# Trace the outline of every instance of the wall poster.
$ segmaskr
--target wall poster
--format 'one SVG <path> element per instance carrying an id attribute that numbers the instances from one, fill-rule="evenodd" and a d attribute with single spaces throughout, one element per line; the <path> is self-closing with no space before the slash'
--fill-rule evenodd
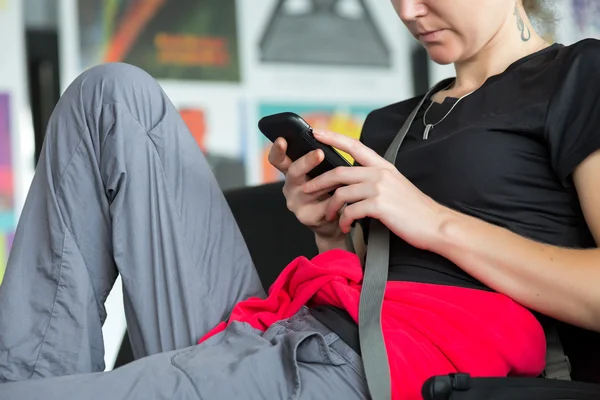
<path id="1" fill-rule="evenodd" d="M 376 108 L 376 106 L 358 105 L 309 104 L 292 104 L 262 103 L 259 107 L 259 113 L 260 117 L 277 113 L 290 111 L 299 115 L 310 124 L 314 128 L 327 130 L 347 135 L 354 138 L 359 139 L 363 124 L 369 112 Z M 260 177 L 262 183 L 274 182 L 283 178 L 282 174 L 271 165 L 268 160 L 268 154 L 272 145 L 270 141 L 259 132 L 256 133 L 259 135 L 259 143 Z M 349 162 L 353 162 L 352 157 L 344 152 L 340 152 Z"/>
<path id="2" fill-rule="evenodd" d="M 387 68 L 391 67 L 391 55 L 389 47 L 382 35 L 365 0 L 277 0 L 260 41 L 260 52 L 262 61 L 269 63 L 286 63 L 376 67 Z"/>
<path id="3" fill-rule="evenodd" d="M 0 283 L 7 263 L 9 250 L 12 243 L 14 229 L 16 223 L 15 219 L 13 159 L 11 152 L 10 121 L 9 95 L 0 92 Z"/>
<path id="4" fill-rule="evenodd" d="M 78 19 L 80 38 L 81 70 L 105 62 L 114 62 L 121 61 L 138 66 L 157 79 L 184 79 L 239 82 L 240 78 L 235 0 L 78 0 Z"/>
<path id="5" fill-rule="evenodd" d="M 221 189 L 225 190 L 237 188 L 245 186 L 246 180 L 245 166 L 243 157 L 236 157 L 229 154 L 224 154 L 216 149 L 211 144 L 210 136 L 219 134 L 212 123 L 210 116 L 210 108 L 204 108 L 197 106 L 184 106 L 179 108 L 180 115 L 203 153 Z"/>

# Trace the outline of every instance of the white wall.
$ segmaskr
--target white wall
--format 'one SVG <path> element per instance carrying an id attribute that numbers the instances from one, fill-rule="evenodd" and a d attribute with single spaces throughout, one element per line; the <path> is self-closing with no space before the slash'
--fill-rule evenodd
<path id="1" fill-rule="evenodd" d="M 27 28 L 48 29 L 57 29 L 57 10 L 58 0 L 22 0 L 23 9 L 27 11 L 23 13 L 25 25 Z"/>

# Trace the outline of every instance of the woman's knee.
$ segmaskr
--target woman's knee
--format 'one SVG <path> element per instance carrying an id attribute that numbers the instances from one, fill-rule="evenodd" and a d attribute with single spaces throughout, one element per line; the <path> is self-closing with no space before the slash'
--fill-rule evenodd
<path id="1" fill-rule="evenodd" d="M 126 108 L 129 112 L 140 124 L 145 129 L 149 131 L 161 121 L 170 102 L 158 83 L 150 74 L 135 66 L 124 63 L 107 63 L 90 68 L 77 77 L 65 92 L 61 101 L 77 106 L 87 116 L 103 106 L 116 104 Z"/>
<path id="2" fill-rule="evenodd" d="M 130 64 L 119 62 L 112 62 L 98 65 L 90 68 L 81 73 L 75 80 L 74 82 L 90 82 L 92 85 L 108 81 L 123 84 L 130 83 L 158 85 L 156 81 L 152 76 L 142 69 L 136 66 Z"/>

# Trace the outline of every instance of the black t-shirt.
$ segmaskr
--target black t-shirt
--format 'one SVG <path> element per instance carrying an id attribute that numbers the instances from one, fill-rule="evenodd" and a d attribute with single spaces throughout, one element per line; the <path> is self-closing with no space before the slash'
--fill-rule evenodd
<path id="1" fill-rule="evenodd" d="M 600 148 L 600 41 L 589 39 L 570 46 L 554 45 L 515 62 L 504 72 L 490 78 L 477 91 L 460 101 L 448 116 L 431 131 L 427 140 L 423 139 L 423 113 L 430 106 L 426 123 L 435 123 L 445 115 L 457 99 L 449 98 L 441 104 L 425 101 L 398 153 L 396 165 L 400 172 L 424 193 L 445 206 L 510 230 L 520 235 L 543 243 L 570 248 L 588 248 L 596 246 L 583 215 L 571 174 L 584 159 Z M 413 247 L 393 234 L 390 241 L 390 280 L 419 282 L 491 290 L 450 261 L 436 254 Z M 419 103 L 421 96 L 376 110 L 370 113 L 364 124 L 361 141 L 382 156 L 410 113 Z M 357 327 L 347 314 L 324 306 L 314 311 L 315 316 L 337 333 L 353 347 L 357 348 L 358 338 Z M 361 224 L 367 236 L 370 222 L 365 219 Z"/>

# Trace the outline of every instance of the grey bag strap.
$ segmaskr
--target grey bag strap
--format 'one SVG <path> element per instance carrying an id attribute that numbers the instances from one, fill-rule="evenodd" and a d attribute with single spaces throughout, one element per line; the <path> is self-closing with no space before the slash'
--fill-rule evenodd
<path id="1" fill-rule="evenodd" d="M 556 322 L 552 321 L 542 325 L 544 325 L 544 327 L 547 345 L 546 362 L 546 366 L 543 374 L 544 378 L 549 379 L 570 380 L 571 367 L 569 359 L 566 355 L 562 346 L 556 324 Z"/>
<path id="2" fill-rule="evenodd" d="M 381 312 L 384 294 L 388 278 L 389 262 L 389 229 L 378 220 L 371 219 L 368 237 L 368 249 L 366 257 L 364 274 L 359 306 L 359 339 L 366 379 L 369 391 L 373 400 L 391 400 L 391 380 L 388 359 L 381 326 Z M 423 98 L 407 119 L 386 152 L 385 159 L 394 164 L 400 147 L 414 120 L 419 110 L 432 93 L 448 85 L 450 80 L 445 80 L 434 86 Z"/>

